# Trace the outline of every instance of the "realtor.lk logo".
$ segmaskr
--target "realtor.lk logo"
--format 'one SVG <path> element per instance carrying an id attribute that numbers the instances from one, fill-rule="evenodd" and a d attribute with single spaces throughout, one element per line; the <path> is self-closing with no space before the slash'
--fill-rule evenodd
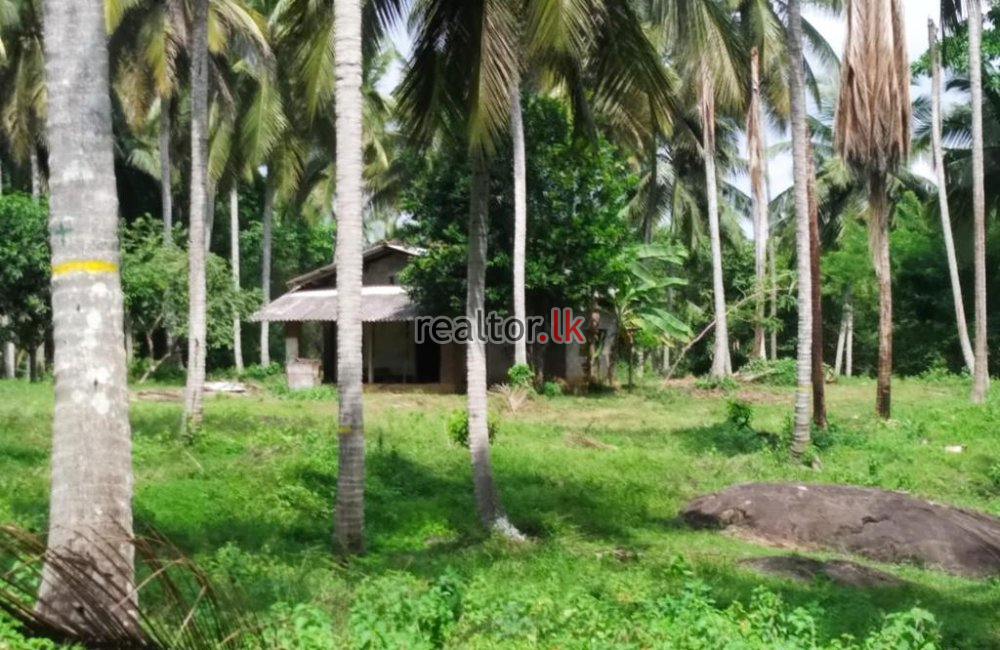
<path id="1" fill-rule="evenodd" d="M 518 342 L 523 339 L 529 344 L 550 342 L 560 344 L 577 343 L 582 344 L 586 342 L 582 329 L 585 317 L 575 316 L 571 308 L 553 308 L 551 312 L 551 333 L 545 329 L 546 319 L 542 316 L 529 316 L 523 322 L 513 317 L 503 317 L 495 312 L 484 313 L 478 310 L 473 318 L 464 315 L 456 318 L 423 316 L 415 318 L 415 339 L 417 343 L 432 341 L 439 344 L 455 343 L 471 343 L 477 336 L 481 342 L 502 344 Z"/>

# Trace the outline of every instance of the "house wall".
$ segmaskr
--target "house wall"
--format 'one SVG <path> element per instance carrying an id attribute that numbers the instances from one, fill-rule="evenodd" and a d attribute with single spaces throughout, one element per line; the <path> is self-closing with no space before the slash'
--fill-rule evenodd
<path id="1" fill-rule="evenodd" d="M 362 286 L 384 286 L 399 285 L 398 275 L 406 266 L 412 257 L 404 252 L 393 250 L 389 250 L 382 255 L 364 262 L 362 277 Z M 306 284 L 304 288 L 314 289 L 319 288 L 337 288 L 337 274 L 332 272 Z"/>
<path id="2" fill-rule="evenodd" d="M 366 325 L 365 336 L 372 336 L 372 363 L 376 382 L 405 383 L 414 379 L 416 362 L 415 355 L 415 345 L 411 329 L 412 324 L 408 322 L 380 322 Z M 366 381 L 368 376 L 368 360 L 366 356 L 365 363 L 365 375 Z M 364 343 L 367 351 L 368 341 Z"/>
<path id="3" fill-rule="evenodd" d="M 397 251 L 392 251 L 366 264 L 363 271 L 362 284 L 366 286 L 376 286 L 399 285 L 398 275 L 405 267 L 410 259 L 410 255 Z"/>

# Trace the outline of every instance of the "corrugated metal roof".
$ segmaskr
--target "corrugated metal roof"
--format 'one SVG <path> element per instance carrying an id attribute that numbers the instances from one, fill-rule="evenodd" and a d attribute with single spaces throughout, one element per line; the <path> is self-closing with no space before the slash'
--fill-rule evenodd
<path id="1" fill-rule="evenodd" d="M 312 290 L 293 291 L 282 296 L 249 317 L 251 321 L 284 322 L 303 322 L 312 321 L 337 322 L 337 289 L 318 289 Z M 419 311 L 403 287 L 395 286 L 362 287 L 361 317 L 363 322 L 394 322 L 411 320 L 419 315 Z"/>

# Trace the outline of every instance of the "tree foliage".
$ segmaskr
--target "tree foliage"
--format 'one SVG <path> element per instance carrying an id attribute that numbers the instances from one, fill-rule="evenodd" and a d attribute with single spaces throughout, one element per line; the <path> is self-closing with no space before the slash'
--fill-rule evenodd
<path id="1" fill-rule="evenodd" d="M 527 147 L 528 202 L 530 215 L 527 237 L 526 287 L 529 311 L 543 312 L 551 306 L 586 306 L 595 294 L 605 294 L 626 276 L 629 266 L 619 253 L 634 237 L 622 216 L 636 182 L 623 156 L 604 140 L 591 142 L 575 139 L 566 107 L 556 99 L 532 98 L 524 106 Z M 403 276 L 416 300 L 434 313 L 458 315 L 464 308 L 466 229 L 470 168 L 463 149 L 449 149 L 425 159 L 413 157 L 414 180 L 401 205 L 412 219 L 403 232 L 407 241 L 427 247 L 429 252 L 415 261 Z M 511 294 L 511 255 L 513 236 L 513 185 L 510 176 L 497 174 L 491 181 L 491 194 L 487 279 L 487 308 L 506 313 Z M 509 144 L 499 152 L 498 168 L 508 168 Z"/>
<path id="2" fill-rule="evenodd" d="M 45 203 L 35 204 L 30 197 L 20 194 L 0 196 L 0 262 L 0 314 L 7 318 L 0 321 L 0 341 L 11 337 L 19 346 L 32 350 L 43 341 L 51 326 L 52 315 L 50 301 L 50 249 L 48 241 L 48 211 Z"/>
<path id="3" fill-rule="evenodd" d="M 188 298 L 187 275 L 187 254 L 180 246 L 164 247 L 158 237 L 160 225 L 152 218 L 141 218 L 125 230 L 123 240 L 122 279 L 127 315 L 134 329 L 151 341 L 154 333 L 162 328 L 175 339 L 183 339 L 187 333 L 187 323 L 184 317 Z M 208 343 L 209 347 L 228 349 L 232 346 L 232 323 L 235 316 L 245 317 L 259 304 L 259 292 L 255 290 L 236 290 L 233 285 L 228 264 L 223 258 L 210 253 L 206 262 Z M 178 240 L 182 240 L 185 236 L 179 229 L 174 231 Z"/>

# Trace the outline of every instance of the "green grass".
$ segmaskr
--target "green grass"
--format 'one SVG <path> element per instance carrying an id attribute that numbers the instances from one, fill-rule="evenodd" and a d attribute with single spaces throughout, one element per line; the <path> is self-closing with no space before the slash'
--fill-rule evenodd
<path id="1" fill-rule="evenodd" d="M 265 391 L 249 397 L 218 397 L 207 400 L 205 429 L 190 447 L 176 440 L 179 404 L 133 401 L 136 527 L 156 529 L 220 579 L 235 579 L 253 608 L 302 621 L 321 612 L 333 621 L 332 639 L 344 640 L 374 625 L 365 615 L 433 620 L 453 588 L 461 591 L 461 615 L 436 637 L 446 647 L 625 647 L 674 647 L 641 642 L 664 614 L 650 605 L 701 583 L 720 607 L 747 602 L 762 584 L 790 604 L 812 611 L 820 640 L 847 634 L 862 637 L 881 626 L 883 615 L 919 606 L 932 612 L 941 626 L 945 648 L 1000 648 L 1000 581 L 970 581 L 908 566 L 881 567 L 906 580 L 906 586 L 874 589 L 843 588 L 826 582 L 804 584 L 763 577 L 738 566 L 742 558 L 779 552 L 715 533 L 688 530 L 677 519 L 678 510 L 692 497 L 739 482 L 777 480 L 844 483 L 905 490 L 935 500 L 1000 514 L 1000 401 L 978 409 L 967 404 L 967 385 L 959 380 L 898 380 L 894 387 L 894 420 L 883 425 L 873 418 L 874 383 L 856 379 L 828 387 L 832 432 L 824 441 L 821 471 L 799 466 L 726 421 L 727 395 L 686 385 L 641 387 L 631 392 L 582 397 L 535 398 L 516 414 L 504 413 L 493 453 L 495 474 L 508 515 L 534 541 L 518 547 L 483 537 L 474 512 L 468 454 L 448 433 L 449 415 L 464 404 L 462 396 L 372 393 L 366 394 L 368 553 L 344 567 L 330 558 L 332 509 L 336 478 L 336 396 L 299 400 Z M 0 520 L 44 532 L 47 507 L 47 464 L 52 403 L 51 386 L 0 381 Z M 784 435 L 791 410 L 791 389 L 753 385 L 734 392 L 753 407 L 753 428 Z M 384 613 L 387 592 L 417 608 Z M 579 629 L 587 643 L 561 640 L 570 628 Z M 946 454 L 945 445 L 966 445 L 963 454 Z M 602 442 L 601 448 L 578 444 L 583 437 Z"/>

